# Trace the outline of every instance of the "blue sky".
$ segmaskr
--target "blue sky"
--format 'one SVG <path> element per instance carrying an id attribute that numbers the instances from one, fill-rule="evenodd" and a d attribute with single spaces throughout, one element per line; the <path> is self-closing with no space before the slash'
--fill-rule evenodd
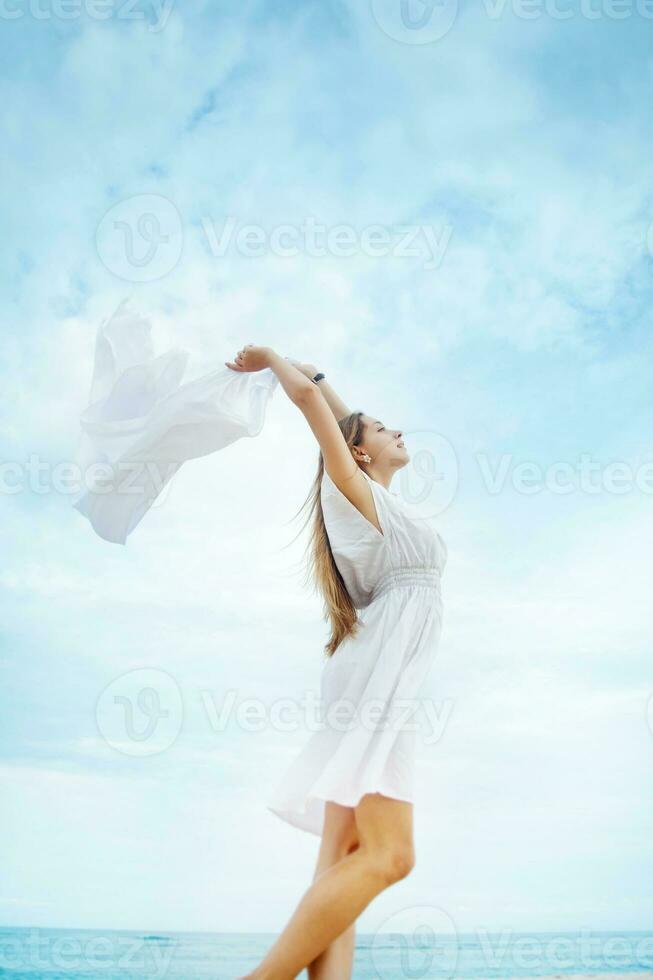
<path id="1" fill-rule="evenodd" d="M 189 378 L 220 365 L 244 342 L 262 343 L 319 365 L 348 403 L 404 430 L 427 449 L 446 439 L 457 462 L 457 483 L 449 505 L 431 518 L 446 539 L 445 626 L 434 678 L 438 698 L 453 708 L 441 741 L 423 752 L 416 817 L 417 869 L 363 914 L 361 929 L 377 929 L 395 910 L 430 905 L 443 909 L 459 929 L 645 928 L 651 923 L 650 638 L 651 489 L 650 309 L 653 292 L 651 158 L 652 12 L 643 4 L 559 5 L 571 15 L 563 21 L 550 3 L 529 19 L 517 4 L 444 6 L 434 17 L 454 16 L 449 31 L 424 43 L 419 28 L 401 26 L 397 3 L 376 3 L 172 4 L 169 8 L 113 6 L 101 21 L 88 3 L 70 20 L 17 5 L 2 29 L 3 172 L 1 441 L 4 460 L 22 466 L 32 452 L 51 467 L 72 458 L 90 377 L 96 326 L 128 295 L 132 309 L 151 315 L 157 350 L 179 345 L 190 350 Z M 318 600 L 302 587 L 294 516 L 314 474 L 317 452 L 305 422 L 278 391 L 260 437 L 183 467 L 164 503 L 150 512 L 123 549 L 98 539 L 61 491 L 5 493 L 2 541 L 4 865 L 0 920 L 8 924 L 161 929 L 279 929 L 311 877 L 317 841 L 266 813 L 264 797 L 307 734 L 230 725 L 215 732 L 206 705 L 230 692 L 270 704 L 317 687 L 325 632 Z M 107 687 L 136 669 L 151 671 L 180 698 L 182 723 L 171 746 L 142 758 L 120 752 L 103 737 L 95 706 Z M 560 464 L 577 471 L 584 454 L 599 467 L 594 489 L 524 491 L 517 466 L 535 464 L 549 481 Z M 353 234 L 353 254 L 312 254 L 305 231 L 308 221 Z M 424 250 L 427 228 L 444 248 L 435 267 L 394 247 L 407 225 Z M 227 221 L 256 228 L 264 243 L 254 255 L 231 241 L 220 255 L 215 245 Z M 362 243 L 371 228 L 384 229 L 392 245 L 374 256 Z M 270 242 L 287 225 L 299 247 L 286 256 Z M 508 475 L 493 493 L 486 477 L 504 459 Z M 610 486 L 615 463 L 625 464 L 626 491 Z"/>

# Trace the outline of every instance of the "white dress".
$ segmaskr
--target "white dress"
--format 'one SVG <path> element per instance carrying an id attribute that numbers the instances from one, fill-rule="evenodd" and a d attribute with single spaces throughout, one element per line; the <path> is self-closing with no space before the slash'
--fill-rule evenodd
<path id="1" fill-rule="evenodd" d="M 323 666 L 320 687 L 320 725 L 280 778 L 265 806 L 294 827 L 322 836 L 326 800 L 350 807 L 357 805 L 364 794 L 376 792 L 404 801 L 414 801 L 416 715 L 406 716 L 419 703 L 439 642 L 442 626 L 442 605 L 440 581 L 447 559 L 447 548 L 442 536 L 422 519 L 412 517 L 400 497 L 366 475 L 372 489 L 382 533 L 348 500 L 325 471 L 320 491 L 325 523 L 335 562 L 358 611 L 361 624 L 357 635 L 347 637 Z"/>

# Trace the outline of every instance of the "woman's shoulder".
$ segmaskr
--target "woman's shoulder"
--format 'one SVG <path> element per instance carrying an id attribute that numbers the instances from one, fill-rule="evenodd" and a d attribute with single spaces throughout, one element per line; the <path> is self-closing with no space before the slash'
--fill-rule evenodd
<path id="1" fill-rule="evenodd" d="M 386 510 L 381 495 L 372 488 L 377 517 L 379 523 L 383 530 L 379 530 L 349 499 L 342 491 L 325 469 L 321 481 L 321 495 L 324 515 L 327 528 L 335 522 L 369 538 L 383 542 L 386 534 L 385 519 Z M 379 487 L 371 478 L 364 474 L 369 483 Z"/>

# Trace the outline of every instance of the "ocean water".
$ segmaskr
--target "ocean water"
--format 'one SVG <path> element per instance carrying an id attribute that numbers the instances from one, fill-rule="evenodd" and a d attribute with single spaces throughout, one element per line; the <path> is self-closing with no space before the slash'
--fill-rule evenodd
<path id="1" fill-rule="evenodd" d="M 653 932 L 594 932 L 588 929 L 572 933 L 519 933 L 509 930 L 499 933 L 442 934 L 423 926 L 408 932 L 381 932 L 357 937 L 354 980 L 429 980 L 433 978 L 465 978 L 472 980 L 495 978 L 618 974 L 653 971 Z M 171 933 L 151 934 L 136 932 L 0 928 L 0 978 L 14 980 L 193 980 L 234 980 L 254 967 L 276 939 L 274 934 L 261 933 Z"/>

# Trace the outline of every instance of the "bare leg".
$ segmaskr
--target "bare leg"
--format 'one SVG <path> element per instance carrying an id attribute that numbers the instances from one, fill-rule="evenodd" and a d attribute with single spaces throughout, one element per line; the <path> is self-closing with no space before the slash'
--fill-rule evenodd
<path id="1" fill-rule="evenodd" d="M 243 980 L 292 980 L 353 923 L 376 895 L 408 874 L 414 865 L 413 826 L 413 804 L 374 793 L 365 795 L 354 810 L 360 845 L 317 877 L 304 895 L 286 927 L 259 966 Z"/>
<path id="2" fill-rule="evenodd" d="M 327 801 L 325 808 L 324 828 L 314 877 L 314 881 L 323 873 L 358 847 L 359 843 L 353 808 L 342 806 L 334 802 Z M 355 947 L 355 922 L 325 948 L 308 967 L 308 980 L 351 980 Z"/>

